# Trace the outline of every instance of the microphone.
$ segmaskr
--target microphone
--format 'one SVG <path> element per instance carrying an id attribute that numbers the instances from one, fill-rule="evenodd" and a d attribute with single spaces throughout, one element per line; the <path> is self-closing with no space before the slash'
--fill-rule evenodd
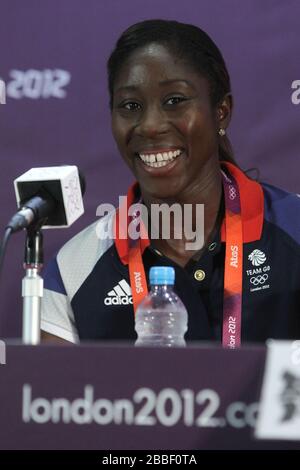
<path id="1" fill-rule="evenodd" d="M 64 166 L 33 168 L 14 180 L 14 185 L 17 203 L 19 210 L 11 219 L 6 228 L 10 229 L 12 234 L 39 222 L 45 228 L 61 228 L 68 227 L 74 223 L 84 212 L 82 197 L 85 191 L 85 179 L 76 166 L 72 165 Z"/>

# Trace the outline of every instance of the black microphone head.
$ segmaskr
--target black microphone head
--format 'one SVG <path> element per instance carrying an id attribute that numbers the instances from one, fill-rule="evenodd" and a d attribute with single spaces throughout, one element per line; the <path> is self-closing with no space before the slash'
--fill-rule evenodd
<path id="1" fill-rule="evenodd" d="M 81 170 L 78 169 L 79 178 L 80 182 L 80 186 L 82 195 L 84 195 L 86 190 L 86 181 L 85 177 L 81 171 Z"/>

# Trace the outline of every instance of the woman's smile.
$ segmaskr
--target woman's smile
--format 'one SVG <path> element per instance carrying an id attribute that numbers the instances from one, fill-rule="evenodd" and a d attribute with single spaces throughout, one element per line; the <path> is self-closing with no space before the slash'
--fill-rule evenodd
<path id="1" fill-rule="evenodd" d="M 179 148 L 175 149 L 165 148 L 155 150 L 144 152 L 146 151 L 138 152 L 136 155 L 140 161 L 143 169 L 149 172 L 155 176 L 165 175 L 165 173 L 171 171 L 181 158 L 185 156 L 184 150 Z"/>

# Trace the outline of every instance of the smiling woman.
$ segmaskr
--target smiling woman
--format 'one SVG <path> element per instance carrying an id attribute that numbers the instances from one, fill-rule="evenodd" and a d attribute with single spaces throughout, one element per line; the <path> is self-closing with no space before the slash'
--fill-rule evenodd
<path id="1" fill-rule="evenodd" d="M 108 80 L 113 134 L 121 156 L 137 180 L 128 193 L 128 204 L 142 201 L 151 214 L 152 205 L 172 207 L 192 207 L 192 227 L 203 233 L 203 248 L 195 250 L 187 249 L 186 230 L 179 239 L 171 229 L 169 237 L 151 238 L 150 232 L 136 241 L 129 238 L 128 219 L 123 227 L 121 221 L 121 210 L 108 214 L 97 225 L 93 224 L 65 245 L 49 266 L 45 278 L 45 293 L 43 301 L 42 327 L 45 339 L 59 337 L 72 342 L 89 339 L 100 340 L 135 340 L 134 315 L 137 304 L 137 289 L 146 284 L 146 277 L 151 265 L 173 266 L 176 273 L 176 288 L 188 311 L 188 329 L 186 340 L 214 340 L 228 347 L 235 347 L 246 341 L 262 342 L 269 338 L 300 338 L 300 266 L 299 262 L 300 226 L 293 220 L 300 220 L 300 200 L 295 196 L 268 185 L 250 180 L 235 163 L 227 133 L 232 111 L 232 96 L 229 76 L 222 54 L 209 36 L 197 26 L 163 20 L 149 20 L 131 26 L 120 37 L 108 61 Z M 204 223 L 198 227 L 195 213 L 200 203 L 204 208 Z M 114 234 L 114 226 L 122 229 L 113 240 L 100 235 Z M 291 276 L 279 276 L 278 272 L 289 272 Z M 293 219 L 286 217 L 287 213 L 293 213 Z"/>
<path id="2" fill-rule="evenodd" d="M 206 33 L 193 26 L 159 20 L 140 23 L 131 27 L 120 38 L 108 62 L 110 101 L 112 116 L 112 130 L 121 155 L 129 166 L 139 183 L 142 198 L 148 208 L 153 204 L 204 204 L 205 212 L 204 239 L 208 241 L 215 226 L 220 207 L 222 188 L 220 169 L 220 155 L 226 160 L 233 161 L 231 155 L 225 151 L 230 145 L 225 132 L 230 120 L 232 103 L 229 76 L 221 54 Z M 167 240 L 161 239 L 155 242 L 156 248 L 184 267 L 192 254 L 184 249 L 186 241 L 183 236 L 181 240 L 171 239 Z"/>

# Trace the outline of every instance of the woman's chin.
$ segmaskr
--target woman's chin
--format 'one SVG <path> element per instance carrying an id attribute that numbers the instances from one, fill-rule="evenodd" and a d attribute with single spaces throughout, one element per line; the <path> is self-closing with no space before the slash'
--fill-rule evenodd
<path id="1" fill-rule="evenodd" d="M 139 183 L 143 193 L 152 199 L 155 199 L 168 201 L 174 201 L 178 199 L 180 192 L 179 184 L 171 184 L 171 182 L 167 185 L 162 182 L 144 181 Z"/>
<path id="2" fill-rule="evenodd" d="M 164 166 L 154 167 L 146 164 L 141 161 L 136 161 L 134 173 L 142 189 L 152 197 L 164 199 L 175 198 L 180 194 L 180 189 L 183 172 L 181 168 L 182 163 L 181 156 L 179 156 L 173 161 Z"/>

